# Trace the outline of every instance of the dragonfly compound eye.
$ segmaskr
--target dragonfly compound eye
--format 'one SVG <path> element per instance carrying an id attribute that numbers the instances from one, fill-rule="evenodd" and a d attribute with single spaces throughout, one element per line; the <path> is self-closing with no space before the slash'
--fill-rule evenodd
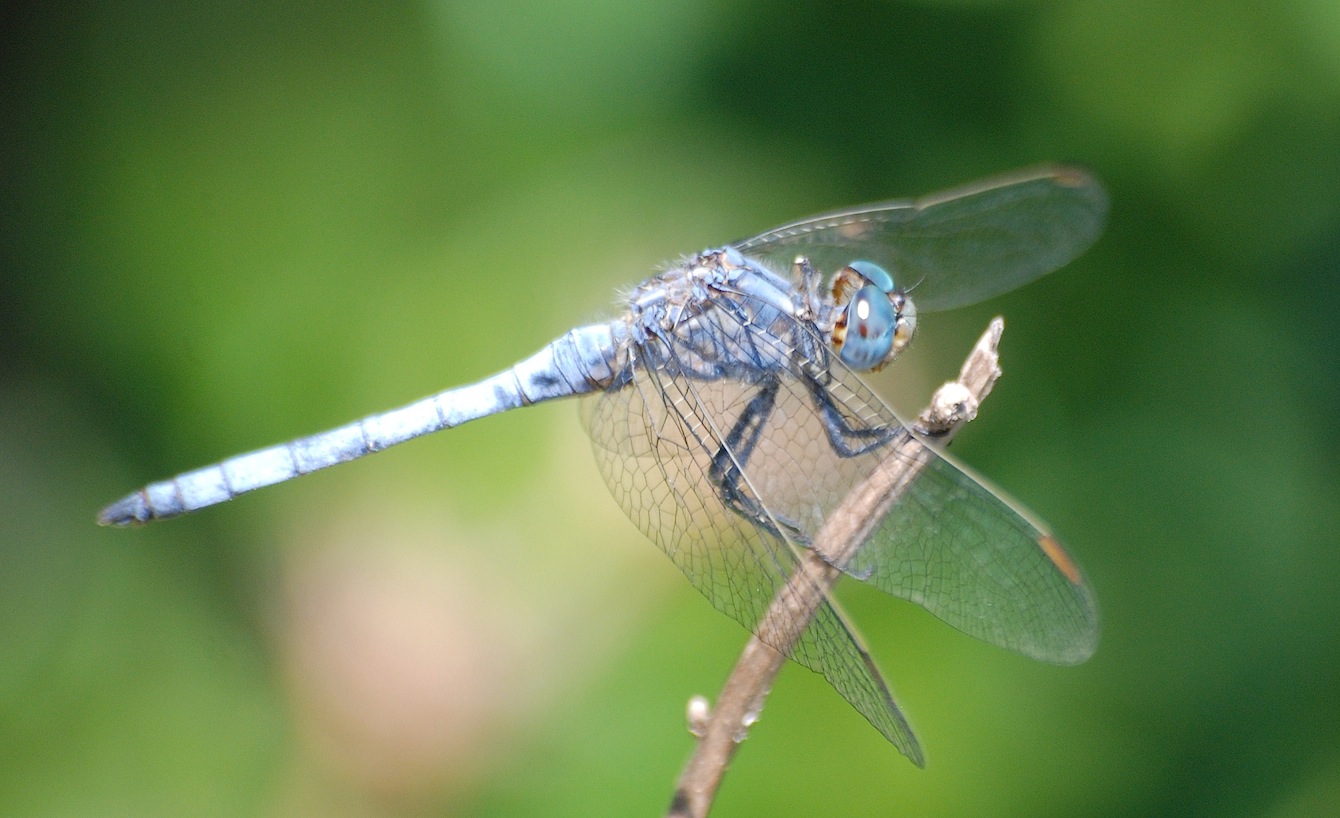
<path id="1" fill-rule="evenodd" d="M 857 370 L 870 370 L 883 364 L 893 348 L 895 331 L 898 322 L 893 305 L 887 293 L 874 284 L 868 284 L 860 288 L 845 309 L 845 333 L 839 355 L 845 364 Z"/>
<path id="2" fill-rule="evenodd" d="M 883 267 L 868 261 L 852 261 L 838 276 L 834 284 L 834 295 L 839 304 L 845 303 L 834 335 L 841 359 L 849 366 L 858 370 L 877 370 L 890 361 L 909 343 L 915 331 L 916 313 L 911 300 L 900 290 L 895 287 L 893 279 Z"/>
<path id="3" fill-rule="evenodd" d="M 868 283 L 876 286 L 886 294 L 891 293 L 895 288 L 892 276 L 881 266 L 872 262 L 858 260 L 850 263 L 847 268 L 854 271 Z"/>

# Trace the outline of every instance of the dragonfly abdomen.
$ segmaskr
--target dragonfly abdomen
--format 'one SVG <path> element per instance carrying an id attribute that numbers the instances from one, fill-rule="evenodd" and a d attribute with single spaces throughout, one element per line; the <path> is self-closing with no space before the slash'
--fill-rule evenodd
<path id="1" fill-rule="evenodd" d="M 247 453 L 149 485 L 104 508 L 98 519 L 104 525 L 129 525 L 173 517 L 233 499 L 241 494 L 376 452 L 400 443 L 482 417 L 543 401 L 586 393 L 609 387 L 624 364 L 624 328 L 617 322 L 572 330 L 513 367 L 474 384 L 441 392 L 413 403 L 324 432 Z"/>

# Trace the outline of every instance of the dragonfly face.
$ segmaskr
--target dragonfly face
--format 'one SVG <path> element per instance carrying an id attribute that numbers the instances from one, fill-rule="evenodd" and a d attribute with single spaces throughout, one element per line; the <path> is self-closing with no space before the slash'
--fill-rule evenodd
<path id="1" fill-rule="evenodd" d="M 876 371 L 891 361 L 912 340 L 916 325 L 916 309 L 910 298 L 894 284 L 892 277 L 879 265 L 866 261 L 853 261 L 835 276 L 832 289 L 834 302 L 839 311 L 832 335 L 832 344 L 845 364 L 856 371 Z"/>

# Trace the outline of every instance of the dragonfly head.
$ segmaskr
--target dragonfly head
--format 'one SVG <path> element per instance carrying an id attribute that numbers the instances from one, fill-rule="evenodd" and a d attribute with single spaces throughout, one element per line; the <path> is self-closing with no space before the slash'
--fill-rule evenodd
<path id="1" fill-rule="evenodd" d="M 835 276 L 832 287 L 834 302 L 838 312 L 832 335 L 833 345 L 843 362 L 855 370 L 878 370 L 892 360 L 912 339 L 916 325 L 916 312 L 914 304 L 904 291 L 896 287 L 891 276 L 880 266 L 868 261 L 853 261 Z"/>

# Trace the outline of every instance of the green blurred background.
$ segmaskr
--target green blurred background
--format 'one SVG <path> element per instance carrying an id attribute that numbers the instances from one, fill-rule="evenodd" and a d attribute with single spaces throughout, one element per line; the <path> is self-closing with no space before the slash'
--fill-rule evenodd
<path id="1" fill-rule="evenodd" d="M 5 10 L 0 349 L 0 814 L 47 815 L 659 815 L 691 745 L 681 714 L 690 694 L 715 695 L 746 635 L 711 609 L 621 515 L 599 480 L 571 403 L 500 416 L 178 521 L 125 532 L 94 527 L 96 509 L 149 480 L 385 409 L 508 366 L 574 324 L 611 314 L 619 293 L 671 258 L 825 208 L 932 190 L 1047 159 L 1083 162 L 1109 185 L 1113 216 L 1101 244 L 1065 271 L 988 304 L 924 319 L 920 343 L 876 385 L 903 409 L 916 409 L 957 364 L 992 314 L 1005 315 L 1004 378 L 955 451 L 1050 520 L 1088 570 L 1106 618 L 1099 653 L 1080 668 L 1047 667 L 972 641 L 909 605 L 854 587 L 842 594 L 928 748 L 928 769 L 912 767 L 816 676 L 790 666 L 727 778 L 715 815 L 1100 816 L 1303 816 L 1340 814 L 1340 583 L 1337 435 L 1340 232 L 1340 5 L 1333 0 L 1072 2 L 509 2 L 488 3 L 27 4 Z"/>

